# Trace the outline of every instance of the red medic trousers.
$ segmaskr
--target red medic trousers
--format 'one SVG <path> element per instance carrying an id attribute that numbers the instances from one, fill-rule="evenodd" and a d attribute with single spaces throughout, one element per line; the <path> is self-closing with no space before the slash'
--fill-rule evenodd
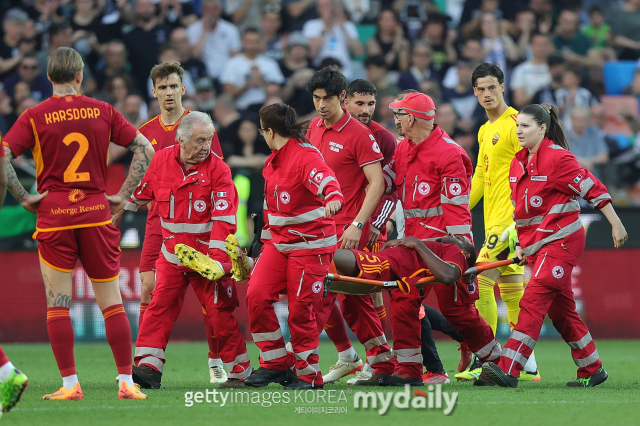
<path id="1" fill-rule="evenodd" d="M 279 298 L 281 291 L 287 291 L 289 313 L 288 322 L 295 359 L 296 374 L 299 378 L 315 385 L 323 384 L 319 363 L 319 337 L 316 310 L 320 304 L 324 287 L 323 281 L 329 270 L 333 254 L 295 256 L 290 253 L 280 253 L 272 243 L 266 243 L 252 270 L 246 300 L 253 340 L 260 349 L 260 367 L 276 370 L 284 370 L 292 366 L 285 347 L 285 343 L 273 305 Z"/>
<path id="2" fill-rule="evenodd" d="M 527 286 L 520 302 L 520 312 L 518 321 L 502 351 L 502 355 L 498 364 L 503 371 L 515 377 L 519 377 L 538 340 L 545 314 L 552 320 L 553 324 L 570 347 L 573 360 L 578 367 L 577 378 L 586 378 L 596 373 L 602 365 L 595 345 L 587 327 L 577 313 L 571 283 L 572 270 L 579 256 L 583 251 L 585 242 L 584 232 L 570 241 L 560 240 L 543 247 L 539 253 L 528 258 L 529 262 L 533 262 L 532 277 Z"/>
<path id="3" fill-rule="evenodd" d="M 234 281 L 226 277 L 217 282 L 210 281 L 195 272 L 180 272 L 161 255 L 156 264 L 156 287 L 152 293 L 152 299 L 146 312 L 136 341 L 135 358 L 136 365 L 146 364 L 162 372 L 165 361 L 165 350 L 175 321 L 179 315 L 188 285 L 192 286 L 214 329 L 220 355 L 229 372 L 228 378 L 245 379 L 252 372 L 244 339 L 238 323 L 233 314 L 233 310 L 239 305 Z"/>

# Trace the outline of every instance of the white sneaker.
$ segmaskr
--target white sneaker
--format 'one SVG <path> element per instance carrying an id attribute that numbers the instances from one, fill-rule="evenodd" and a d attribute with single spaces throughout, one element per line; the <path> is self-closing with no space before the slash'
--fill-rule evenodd
<path id="1" fill-rule="evenodd" d="M 228 379 L 227 374 L 223 367 L 224 366 L 215 366 L 209 368 L 210 372 L 210 383 L 217 384 L 225 383 Z"/>
<path id="2" fill-rule="evenodd" d="M 373 373 L 373 369 L 371 368 L 370 364 L 366 363 L 362 369 L 356 373 L 355 377 L 351 378 L 347 381 L 347 385 L 352 385 L 356 383 L 357 381 L 362 380 L 369 380 L 371 377 Z"/>
<path id="3" fill-rule="evenodd" d="M 329 372 L 325 375 L 323 375 L 323 380 L 325 384 L 329 384 L 337 381 L 343 377 L 350 375 L 362 370 L 363 364 L 362 360 L 358 356 L 355 361 L 350 362 L 338 361 L 335 365 L 331 366 Z"/>

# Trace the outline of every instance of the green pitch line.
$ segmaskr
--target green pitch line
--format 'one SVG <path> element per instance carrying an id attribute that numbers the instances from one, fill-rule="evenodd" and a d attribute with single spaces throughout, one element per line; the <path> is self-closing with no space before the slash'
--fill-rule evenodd
<path id="1" fill-rule="evenodd" d="M 403 426 L 412 424 L 494 426 L 498 424 L 523 425 L 618 425 L 637 424 L 637 403 L 640 398 L 640 386 L 638 382 L 637 357 L 640 352 L 640 341 L 609 341 L 596 339 L 598 351 L 609 374 L 609 380 L 599 387 L 591 389 L 566 389 L 563 384 L 575 377 L 575 366 L 571 360 L 569 347 L 562 341 L 542 341 L 536 347 L 536 355 L 543 381 L 539 383 L 521 383 L 519 389 L 477 388 L 468 382 L 442 386 L 442 392 L 458 392 L 456 407 L 448 417 L 436 409 L 391 409 L 383 418 L 373 409 L 354 409 L 355 391 L 387 392 L 398 388 L 354 388 L 343 383 L 325 386 L 325 401 L 295 401 L 292 393 L 290 403 L 271 403 L 268 408 L 256 403 L 228 400 L 226 405 L 204 402 L 185 408 L 185 392 L 214 392 L 209 383 L 206 343 L 171 343 L 168 349 L 162 390 L 148 390 L 149 399 L 145 401 L 121 401 L 117 400 L 116 371 L 108 344 L 78 344 L 75 349 L 78 373 L 85 397 L 85 401 L 71 402 L 41 401 L 42 395 L 59 389 L 61 382 L 50 347 L 45 344 L 2 344 L 13 363 L 29 376 L 30 385 L 17 407 L 2 417 L 2 425 L 91 426 L 110 425 L 173 425 L 186 426 L 206 424 L 263 426 L 268 425 L 375 425 L 403 421 Z M 456 344 L 440 342 L 438 347 L 445 367 L 452 379 L 459 360 Z M 324 371 L 338 358 L 332 344 L 322 343 L 320 357 L 321 365 Z M 277 384 L 258 390 L 248 389 L 262 400 L 272 401 L 275 393 L 283 394 L 283 388 Z M 258 354 L 256 346 L 249 342 L 248 346 L 252 361 L 257 362 Z M 329 409 L 346 409 L 347 413 L 325 413 Z M 295 411 L 315 409 L 319 413 L 299 414 Z M 363 358 L 364 350 L 357 344 L 356 349 Z M 329 390 L 333 390 L 333 404 L 330 398 Z M 427 394 L 428 387 L 418 388 Z"/>

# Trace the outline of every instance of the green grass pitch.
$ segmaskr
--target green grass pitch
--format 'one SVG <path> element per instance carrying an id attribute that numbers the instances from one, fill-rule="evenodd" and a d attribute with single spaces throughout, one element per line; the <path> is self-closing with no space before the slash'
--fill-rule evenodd
<path id="1" fill-rule="evenodd" d="M 598 351 L 610 376 L 608 381 L 599 387 L 588 389 L 566 389 L 563 384 L 576 376 L 568 345 L 560 341 L 541 341 L 536 348 L 536 357 L 544 380 L 540 383 L 521 383 L 519 389 L 474 388 L 470 382 L 445 385 L 443 391 L 458 392 L 458 405 L 448 417 L 440 410 L 392 409 L 383 417 L 374 410 L 354 409 L 354 392 L 363 390 L 387 392 L 395 388 L 354 388 L 345 384 L 327 385 L 326 390 L 334 389 L 337 400 L 343 390 L 346 399 L 333 404 L 320 401 L 311 404 L 296 402 L 292 393 L 290 404 L 275 404 L 268 408 L 253 403 L 218 404 L 202 402 L 189 408 L 185 407 L 185 392 L 203 392 L 210 388 L 206 359 L 207 350 L 206 343 L 171 343 L 167 351 L 168 360 L 163 378 L 163 389 L 148 391 L 149 399 L 145 401 L 118 401 L 115 368 L 108 344 L 77 344 L 75 351 L 78 373 L 85 396 L 85 401 L 65 402 L 41 401 L 42 395 L 57 390 L 61 382 L 49 344 L 7 344 L 3 346 L 13 363 L 29 376 L 30 385 L 17 407 L 1 418 L 2 425 L 90 426 L 109 425 L 176 425 L 180 426 L 203 425 L 333 425 L 337 426 L 393 424 L 398 422 L 402 425 L 528 425 L 603 425 L 610 426 L 639 424 L 638 407 L 640 392 L 637 357 L 640 352 L 640 341 L 596 340 Z M 451 378 L 455 372 L 459 359 L 456 344 L 441 342 L 438 350 Z M 345 407 L 348 413 L 296 414 L 296 407 Z M 326 372 L 337 356 L 332 344 L 322 343 L 321 348 L 321 366 Z M 249 352 L 254 364 L 258 357 L 256 345 L 248 343 Z M 282 392 L 282 386 L 271 385 L 256 392 Z M 355 347 L 363 356 L 362 347 Z"/>

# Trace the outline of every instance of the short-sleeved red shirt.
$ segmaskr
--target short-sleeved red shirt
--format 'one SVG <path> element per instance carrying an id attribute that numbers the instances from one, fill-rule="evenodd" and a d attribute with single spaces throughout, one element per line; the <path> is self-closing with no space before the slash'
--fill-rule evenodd
<path id="1" fill-rule="evenodd" d="M 369 184 L 361 167 L 384 160 L 379 147 L 369 128 L 350 115 L 344 107 L 344 116 L 333 125 L 327 128 L 324 123 L 322 117 L 315 118 L 311 123 L 306 137 L 315 147 L 319 149 L 325 161 L 335 173 L 345 199 L 344 205 L 335 217 L 337 229 L 340 236 L 343 226 L 353 221 L 362 206 L 365 196 L 365 188 Z"/>
<path id="2" fill-rule="evenodd" d="M 192 111 L 186 110 L 178 121 L 172 125 L 165 125 L 162 121 L 161 115 L 158 115 L 141 126 L 139 130 L 151 143 L 155 151 L 157 151 L 176 144 L 176 132 L 179 124 L 186 115 Z M 162 231 L 157 210 L 156 203 L 152 202 L 147 219 L 148 222 L 147 231 L 150 234 L 162 235 Z M 222 158 L 222 152 L 218 136 L 214 129 L 214 135 L 211 148 L 213 153 Z"/>
<path id="3" fill-rule="evenodd" d="M 112 105 L 80 95 L 55 96 L 26 111 L 21 115 L 6 136 L 4 142 L 16 157 L 31 148 L 36 165 L 37 186 L 40 193 L 50 191 L 42 200 L 38 208 L 37 231 L 49 231 L 104 225 L 111 223 L 109 205 L 105 196 L 109 142 L 122 146 L 130 145 L 138 132 Z"/>

